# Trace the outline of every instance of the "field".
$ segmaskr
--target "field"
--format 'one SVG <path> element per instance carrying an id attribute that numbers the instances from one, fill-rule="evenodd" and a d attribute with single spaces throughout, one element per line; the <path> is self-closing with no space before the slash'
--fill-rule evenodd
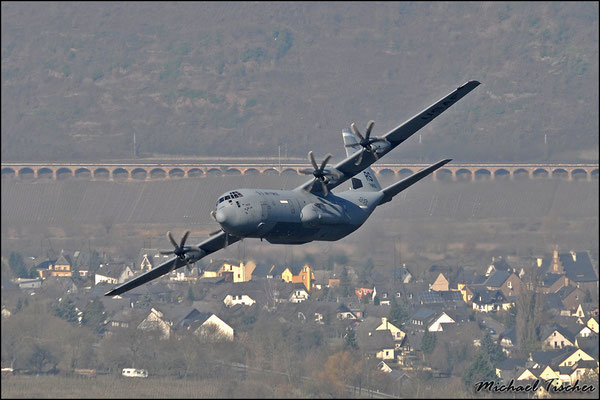
<path id="1" fill-rule="evenodd" d="M 6 378 L 2 376 L 1 387 L 1 398 L 8 398 L 167 398 L 171 397 L 184 398 L 265 397 L 280 397 L 286 395 L 275 388 L 256 387 L 250 379 L 238 384 L 235 379 L 228 380 L 226 385 L 223 380 L 196 380 L 186 379 L 179 380 L 159 378 L 138 379 L 109 376 L 100 376 L 93 379 L 74 377 L 50 376 L 14 376 Z"/>

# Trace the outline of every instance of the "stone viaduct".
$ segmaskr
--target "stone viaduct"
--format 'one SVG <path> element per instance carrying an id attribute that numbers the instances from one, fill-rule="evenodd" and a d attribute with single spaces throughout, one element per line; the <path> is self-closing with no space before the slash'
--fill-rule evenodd
<path id="1" fill-rule="evenodd" d="M 297 174 L 300 169 L 307 168 L 308 164 L 296 163 L 225 163 L 188 163 L 184 162 L 124 163 L 115 162 L 99 163 L 21 163 L 1 162 L 1 179 L 18 179 L 22 180 L 41 179 L 58 180 L 72 178 L 82 178 L 92 180 L 128 181 L 187 178 L 215 175 L 285 174 Z M 488 179 L 555 178 L 571 180 L 598 180 L 598 164 L 459 164 L 451 163 L 434 172 L 433 180 L 451 180 L 455 181 Z M 391 174 L 401 177 L 409 175 L 423 168 L 429 164 L 377 164 L 371 167 L 378 175 Z"/>

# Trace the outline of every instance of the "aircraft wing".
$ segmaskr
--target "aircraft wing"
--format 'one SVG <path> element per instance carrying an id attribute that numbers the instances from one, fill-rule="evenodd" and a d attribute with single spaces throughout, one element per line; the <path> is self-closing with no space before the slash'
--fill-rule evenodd
<path id="1" fill-rule="evenodd" d="M 105 294 L 105 296 L 116 296 L 157 278 L 186 265 L 186 261 L 175 257 L 172 258 L 147 272 L 113 289 Z M 196 246 L 198 248 L 202 251 L 202 255 L 199 259 L 217 251 L 225 247 L 240 240 L 240 238 L 229 235 L 226 236 L 226 232 L 221 231 L 221 232 L 209 238 Z"/>
<path id="2" fill-rule="evenodd" d="M 392 130 L 383 136 L 391 145 L 385 151 L 378 153 L 379 159 L 406 140 L 416 132 L 422 128 L 478 86 L 480 82 L 473 80 L 462 85 L 427 108 Z M 377 161 L 374 155 L 362 149 L 335 165 L 332 169 L 337 170 L 339 177 L 332 179 L 327 185 L 327 189 L 333 189 L 362 171 Z M 322 193 L 322 189 L 321 185 L 312 185 L 314 178 L 295 189 L 302 189 L 317 193 Z M 360 163 L 356 166 L 356 161 L 359 159 L 361 152 L 364 154 Z"/>

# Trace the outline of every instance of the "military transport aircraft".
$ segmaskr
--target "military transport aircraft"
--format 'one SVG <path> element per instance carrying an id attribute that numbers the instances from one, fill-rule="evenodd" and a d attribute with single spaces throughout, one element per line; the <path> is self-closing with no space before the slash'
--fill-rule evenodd
<path id="1" fill-rule="evenodd" d="M 370 121 L 363 136 L 352 122 L 351 127 L 354 136 L 345 128 L 342 133 L 348 157 L 331 168 L 326 166 L 332 154 L 327 155 L 319 165 L 311 150 L 308 154 L 312 169 L 306 169 L 299 172 L 314 176 L 311 180 L 292 190 L 236 189 L 223 194 L 217 201 L 215 210 L 211 211 L 212 218 L 220 224 L 221 230 L 195 246 L 185 246 L 189 231 L 184 234 L 178 245 L 169 231 L 167 235 L 175 250 L 161 252 L 164 254 L 174 254 L 172 258 L 149 271 L 107 292 L 106 296 L 118 295 L 179 268 L 190 264 L 233 243 L 245 238 L 260 238 L 275 244 L 301 244 L 313 241 L 336 241 L 348 235 L 360 227 L 378 206 L 390 201 L 394 196 L 447 163 L 450 159 L 442 160 L 386 188 L 381 188 L 370 166 L 435 118 L 479 85 L 478 81 L 469 81 L 421 112 L 381 137 L 370 137 L 374 122 Z M 351 179 L 350 190 L 340 193 L 331 193 L 332 189 Z"/>

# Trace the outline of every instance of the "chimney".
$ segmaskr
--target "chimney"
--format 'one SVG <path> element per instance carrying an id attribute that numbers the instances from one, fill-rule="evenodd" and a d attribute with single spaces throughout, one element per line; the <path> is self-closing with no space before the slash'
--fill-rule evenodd
<path id="1" fill-rule="evenodd" d="M 558 251 L 556 248 L 553 252 L 552 269 L 553 272 L 556 273 L 562 273 L 562 270 L 560 262 L 558 255 Z"/>
<path id="2" fill-rule="evenodd" d="M 542 266 L 543 259 L 540 257 L 538 257 L 537 260 L 537 266 L 538 268 Z"/>

